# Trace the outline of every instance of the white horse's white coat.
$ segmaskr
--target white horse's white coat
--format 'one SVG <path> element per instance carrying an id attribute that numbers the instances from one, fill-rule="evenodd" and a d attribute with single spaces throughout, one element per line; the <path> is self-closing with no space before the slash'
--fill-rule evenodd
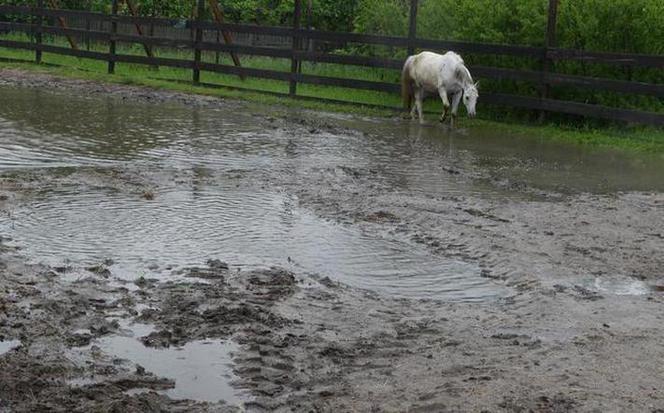
<path id="1" fill-rule="evenodd" d="M 449 96 L 452 96 L 452 108 L 451 125 L 456 117 L 459 102 L 463 98 L 469 116 L 475 116 L 475 107 L 478 96 L 477 84 L 473 82 L 472 76 L 466 67 L 463 60 L 457 53 L 449 52 L 443 55 L 425 51 L 419 54 L 408 57 L 404 65 L 402 73 L 402 95 L 406 110 L 411 109 L 411 118 L 415 118 L 416 112 L 421 124 L 423 122 L 422 109 L 422 101 L 427 94 L 438 94 L 443 102 L 443 112 L 441 116 L 441 122 L 445 120 L 450 104 Z"/>

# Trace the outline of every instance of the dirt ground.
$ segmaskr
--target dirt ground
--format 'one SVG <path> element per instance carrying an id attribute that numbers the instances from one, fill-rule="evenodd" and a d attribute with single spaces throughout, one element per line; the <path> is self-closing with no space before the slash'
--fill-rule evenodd
<path id="1" fill-rule="evenodd" d="M 511 189 L 538 196 L 507 199 L 467 195 L 429 196 L 419 193 L 387 192 L 373 179 L 374 171 L 347 168 L 308 176 L 316 184 L 302 185 L 298 177 L 286 184 L 304 206 L 329 219 L 358 226 L 401 233 L 436 254 L 478 264 L 484 275 L 512 291 L 507 298 L 481 303 L 395 299 L 354 288 L 314 275 L 293 273 L 280 268 L 262 271 L 232 271 L 214 256 L 204 266 L 187 269 L 181 282 L 163 282 L 147 277 L 128 285 L 111 278 L 103 265 L 88 269 L 89 276 L 72 283 L 64 276 L 73 269 L 28 265 L 18 252 L 0 242 L 0 340 L 20 340 L 21 344 L 0 356 L 0 411 L 205 412 L 260 411 L 483 412 L 664 412 L 664 193 L 585 194 L 544 192 L 525 186 Z M 243 407 L 168 398 L 157 391 L 174 386 L 171 381 L 95 350 L 89 343 L 122 330 L 117 318 L 156 325 L 157 330 L 141 339 L 151 347 L 178 346 L 197 339 L 233 338 L 243 349 L 234 358 L 237 387 L 247 390 L 252 398 Z M 139 88 L 59 79 L 40 74 L 4 70 L 0 72 L 0 84 L 65 89 L 151 102 L 175 101 L 189 105 L 224 105 L 216 99 Z M 28 183 L 15 176 L 0 176 L 0 210 L 9 211 L 27 187 L 53 184 L 52 178 L 34 175 Z M 642 294 L 614 294 L 580 281 L 589 278 L 628 281 L 648 290 Z M 277 118 L 283 127 L 328 128 L 311 116 Z M 460 167 L 448 172 L 497 186 L 506 184 Z M 96 381 L 86 385 L 71 385 L 71 380 L 94 376 Z"/>

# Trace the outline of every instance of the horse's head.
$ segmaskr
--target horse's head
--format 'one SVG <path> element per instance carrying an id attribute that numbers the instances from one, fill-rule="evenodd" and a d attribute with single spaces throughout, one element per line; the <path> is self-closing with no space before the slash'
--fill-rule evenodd
<path id="1" fill-rule="evenodd" d="M 469 83 L 464 89 L 463 97 L 463 101 L 467 111 L 469 117 L 474 117 L 476 114 L 476 103 L 479 96 L 478 89 L 478 83 Z"/>

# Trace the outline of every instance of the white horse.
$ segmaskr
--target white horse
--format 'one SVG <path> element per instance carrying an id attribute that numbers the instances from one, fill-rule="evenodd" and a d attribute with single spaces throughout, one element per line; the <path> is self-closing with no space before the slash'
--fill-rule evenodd
<path id="1" fill-rule="evenodd" d="M 469 116 L 475 116 L 475 108 L 478 97 L 478 84 L 473 82 L 472 76 L 466 67 L 463 60 L 457 53 L 449 52 L 443 55 L 425 51 L 419 54 L 408 57 L 403 67 L 401 80 L 402 86 L 402 96 L 405 109 L 410 111 L 411 118 L 415 119 L 416 111 L 421 124 L 423 123 L 422 102 L 427 94 L 439 94 L 443 104 L 443 110 L 440 121 L 445 121 L 450 105 L 450 95 L 452 108 L 450 123 L 453 127 L 459 103 L 462 97 Z"/>

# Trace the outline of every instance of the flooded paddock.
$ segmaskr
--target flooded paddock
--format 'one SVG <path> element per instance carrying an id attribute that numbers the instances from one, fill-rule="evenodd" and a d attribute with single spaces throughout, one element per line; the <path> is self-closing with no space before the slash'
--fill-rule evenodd
<path id="1" fill-rule="evenodd" d="M 423 126 L 402 120 L 362 118 L 180 96 L 122 86 L 94 86 L 29 76 L 30 88 L 0 85 L 0 225 L 2 265 L 0 312 L 0 410 L 10 405 L 20 411 L 61 410 L 158 411 L 495 411 L 644 410 L 663 402 L 661 366 L 650 361 L 662 358 L 664 267 L 664 163 L 661 157 L 561 144 L 476 124 L 452 130 L 433 122 Z M 651 395 L 634 400 L 646 388 Z M 572 373 L 570 365 L 585 367 Z"/>
<path id="2" fill-rule="evenodd" d="M 3 101 L 0 111 L 0 169 L 6 177 L 36 174 L 47 183 L 31 188 L 20 205 L 1 221 L 2 231 L 34 261 L 60 267 L 71 265 L 83 268 L 109 262 L 113 275 L 131 281 L 144 275 L 168 277 L 178 268 L 201 264 L 213 256 L 239 269 L 288 266 L 396 297 L 480 300 L 505 295 L 502 287 L 483 277 L 476 263 L 435 255 L 400 234 L 398 221 L 378 232 L 319 216 L 297 199 L 300 191 L 344 190 L 340 188 L 317 188 L 316 173 L 354 177 L 360 171 L 369 171 L 371 184 L 394 196 L 434 197 L 444 195 L 517 198 L 531 195 L 489 184 L 493 180 L 522 183 L 540 189 L 601 192 L 630 189 L 655 190 L 663 188 L 661 162 L 603 151 L 599 152 L 480 130 L 461 130 L 451 133 L 438 125 L 420 127 L 406 122 L 357 120 L 331 115 L 324 124 L 338 126 L 338 131 L 310 127 L 286 128 L 275 125 L 261 107 L 188 108 L 170 105 L 149 105 L 4 87 L 0 90 Z M 479 179 L 473 181 L 454 173 L 461 168 L 477 174 Z"/>

